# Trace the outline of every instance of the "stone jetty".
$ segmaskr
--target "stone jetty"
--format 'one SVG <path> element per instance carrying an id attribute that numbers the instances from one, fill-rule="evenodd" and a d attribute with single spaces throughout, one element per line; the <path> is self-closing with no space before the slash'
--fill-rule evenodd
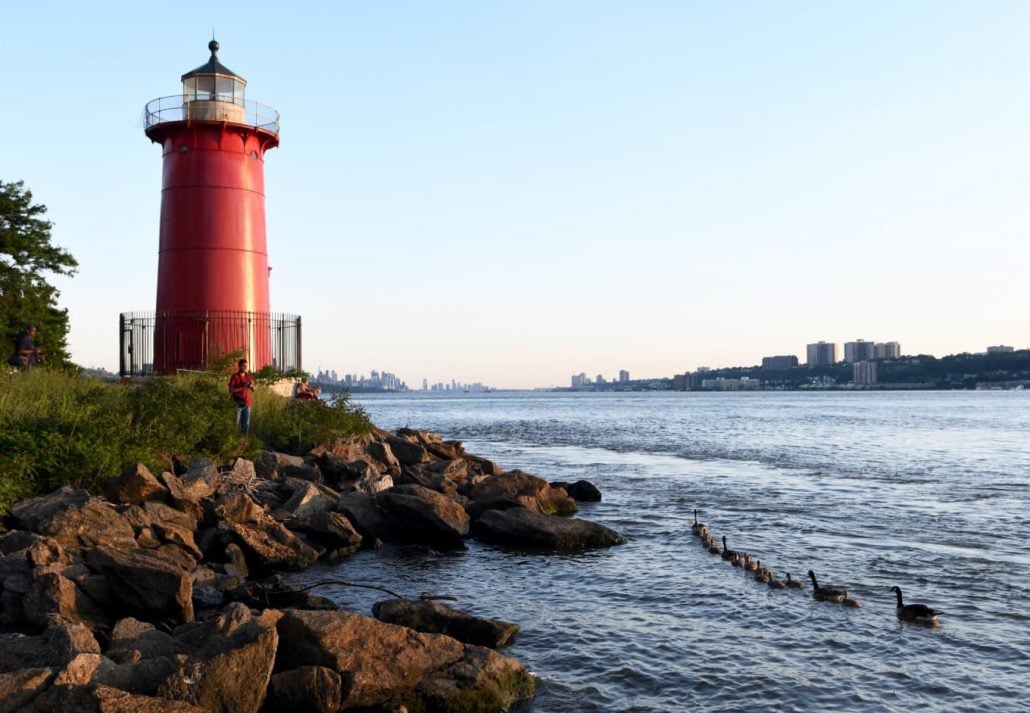
<path id="1" fill-rule="evenodd" d="M 140 464 L 103 483 L 102 496 L 68 487 L 14 504 L 6 518 L 7 532 L 0 541 L 0 712 L 101 711 L 105 713 L 332 711 L 437 712 L 502 711 L 533 693 L 534 679 L 519 662 L 494 650 L 509 643 L 518 625 L 474 616 L 438 602 L 395 598 L 375 604 L 373 617 L 339 609 L 331 600 L 283 585 L 280 574 L 385 543 L 420 543 L 440 548 L 459 547 L 470 537 L 518 550 L 565 551 L 619 544 L 620 535 L 600 525 L 571 517 L 578 509 L 570 490 L 584 500 L 601 497 L 592 486 L 567 487 L 518 470 L 506 472 L 489 460 L 466 453 L 461 443 L 420 431 L 403 429 L 326 443 L 303 457 L 265 451 L 256 462 L 242 459 L 224 465 L 201 460 L 156 475 Z"/>

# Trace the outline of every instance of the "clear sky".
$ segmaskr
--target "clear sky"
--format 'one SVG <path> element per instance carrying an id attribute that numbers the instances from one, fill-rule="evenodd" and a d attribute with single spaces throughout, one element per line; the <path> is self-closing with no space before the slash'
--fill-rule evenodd
<path id="1" fill-rule="evenodd" d="M 69 346 L 77 364 L 117 369 L 117 314 L 155 306 L 161 151 L 144 136 L 139 118 L 147 100 L 180 92 L 179 75 L 205 62 L 213 27 L 224 64 L 248 80 L 247 96 L 282 113 L 281 146 L 266 157 L 266 187 L 273 310 L 303 315 L 305 369 L 363 373 L 391 370 L 412 385 L 451 379 L 511 387 L 567 385 L 571 373 L 667 377 L 693 368 L 757 364 L 764 355 L 803 354 L 808 341 L 898 340 L 905 354 L 982 351 L 989 343 L 1028 347 L 1028 266 L 1030 262 L 1030 1 L 726 2 L 573 0 L 285 3 L 253 2 L 43 2 L 5 3 L 0 31 L 5 83 L 0 106 L 0 179 L 24 181 L 55 223 L 54 239 L 81 262 L 75 278 L 57 280 L 71 319 Z"/>

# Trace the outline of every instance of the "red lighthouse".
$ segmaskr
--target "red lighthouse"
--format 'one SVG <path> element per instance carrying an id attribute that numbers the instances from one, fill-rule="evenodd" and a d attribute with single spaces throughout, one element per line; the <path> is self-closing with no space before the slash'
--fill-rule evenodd
<path id="1" fill-rule="evenodd" d="M 279 113 L 245 98 L 246 81 L 219 62 L 217 41 L 210 41 L 211 56 L 205 64 L 181 76 L 182 94 L 149 101 L 145 113 L 145 134 L 162 148 L 163 168 L 156 312 L 152 321 L 152 371 L 159 372 L 204 368 L 211 357 L 241 350 L 256 369 L 273 363 L 283 369 L 300 366 L 299 319 L 270 314 L 269 273 L 265 225 L 264 154 L 279 144 Z M 122 372 L 138 370 L 139 343 L 148 344 L 150 335 L 138 332 L 135 315 L 122 315 Z M 133 365 L 126 369 L 126 356 Z"/>

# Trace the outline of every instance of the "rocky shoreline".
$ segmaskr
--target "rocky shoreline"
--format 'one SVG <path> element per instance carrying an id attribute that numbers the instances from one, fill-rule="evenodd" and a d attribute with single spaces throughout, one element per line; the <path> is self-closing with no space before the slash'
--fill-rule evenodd
<path id="1" fill-rule="evenodd" d="M 419 712 L 502 711 L 533 694 L 534 679 L 521 663 L 494 650 L 509 643 L 518 625 L 472 616 L 430 598 L 393 598 L 376 603 L 372 617 L 340 609 L 326 598 L 285 586 L 278 575 L 386 543 L 420 543 L 439 548 L 460 547 L 467 538 L 522 550 L 571 550 L 616 545 L 622 537 L 606 527 L 569 516 L 577 511 L 576 501 L 601 499 L 590 483 L 552 483 L 517 469 L 506 473 L 495 463 L 465 452 L 462 444 L 426 432 L 402 429 L 323 444 L 304 457 L 265 451 L 257 462 L 241 459 L 221 465 L 200 459 L 156 476 L 140 464 L 105 482 L 102 497 L 68 487 L 11 506 L 0 554 L 0 713 L 66 711 L 149 712 L 402 711 Z"/>

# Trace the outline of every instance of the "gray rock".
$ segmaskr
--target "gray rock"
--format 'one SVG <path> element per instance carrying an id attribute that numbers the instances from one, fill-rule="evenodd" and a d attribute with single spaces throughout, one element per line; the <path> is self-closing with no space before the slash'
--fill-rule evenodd
<path id="1" fill-rule="evenodd" d="M 389 447 L 399 463 L 405 465 L 410 465 L 419 464 L 429 460 L 429 455 L 425 448 L 419 444 L 398 436 L 390 436 L 386 439 L 386 443 Z"/>
<path id="2" fill-rule="evenodd" d="M 613 546 L 623 542 L 622 537 L 612 530 L 599 524 L 579 519 L 571 519 L 539 513 L 521 507 L 504 510 L 489 510 L 473 523 L 472 532 L 475 538 L 485 542 L 521 548 L 567 550 L 575 550 Z"/>
<path id="3" fill-rule="evenodd" d="M 541 513 L 570 514 L 577 511 L 576 503 L 563 490 L 553 488 L 543 479 L 520 470 L 514 470 L 510 472 L 488 478 L 470 488 L 464 493 L 474 502 L 470 507 L 470 514 L 475 518 L 487 510 L 522 507 Z"/>
<path id="4" fill-rule="evenodd" d="M 150 620 L 176 622 L 191 622 L 194 614 L 192 602 L 192 581 L 186 570 L 172 563 L 152 550 L 141 550 L 126 552 L 102 548 L 91 551 L 85 558 L 89 567 L 107 578 L 112 598 L 128 608 L 127 613 Z"/>
<path id="5" fill-rule="evenodd" d="M 176 631 L 175 636 L 193 650 L 185 660 L 180 659 L 177 669 L 159 688 L 158 693 L 163 697 L 185 701 L 205 709 L 230 713 L 255 713 L 261 708 L 275 661 L 278 639 L 275 623 L 279 613 L 269 612 L 261 617 L 253 617 L 246 606 L 233 602 L 215 622 L 188 626 Z"/>
<path id="6" fill-rule="evenodd" d="M 437 602 L 420 600 L 392 599 L 374 603 L 372 613 L 378 620 L 411 628 L 424 633 L 445 634 L 465 643 L 492 648 L 497 648 L 507 645 L 518 630 L 518 625 L 498 620 L 478 617 Z"/>
<path id="7" fill-rule="evenodd" d="M 133 549 L 137 547 L 133 529 L 129 522 L 112 507 L 99 499 L 90 496 L 86 491 L 64 487 L 47 495 L 20 501 L 11 506 L 10 513 L 13 527 L 52 537 L 65 548 L 76 550 L 103 546 Z"/>
<path id="8" fill-rule="evenodd" d="M 406 628 L 383 623 L 352 612 L 291 610 L 284 613 L 277 626 L 280 636 L 278 661 L 289 662 L 289 667 L 322 666 L 341 674 L 345 682 L 341 709 L 375 709 L 388 704 L 421 711 L 505 711 L 517 700 L 532 696 L 534 680 L 519 663 L 484 647 L 468 646 L 448 636 L 419 633 Z"/>
<path id="9" fill-rule="evenodd" d="M 145 465 L 138 463 L 127 467 L 119 477 L 106 479 L 101 483 L 105 496 L 113 502 L 129 504 L 138 504 L 148 500 L 155 500 L 162 501 L 167 497 L 168 491 L 149 470 Z"/>
<path id="10" fill-rule="evenodd" d="M 602 498 L 601 492 L 591 482 L 584 480 L 579 480 L 573 483 L 555 482 L 550 483 L 551 487 L 564 490 L 569 496 L 578 502 L 600 502 Z"/>
<path id="11" fill-rule="evenodd" d="M 418 485 L 404 485 L 378 494 L 375 498 L 375 504 L 382 510 L 391 526 L 391 535 L 400 541 L 425 542 L 446 545 L 457 545 L 469 533 L 469 517 L 462 506 L 446 496 Z"/>
<path id="12" fill-rule="evenodd" d="M 267 699 L 263 711 L 270 713 L 295 713 L 301 711 L 312 713 L 335 713 L 340 710 L 343 685 L 341 675 L 329 668 L 321 666 L 303 666 L 272 675 L 270 680 Z"/>

